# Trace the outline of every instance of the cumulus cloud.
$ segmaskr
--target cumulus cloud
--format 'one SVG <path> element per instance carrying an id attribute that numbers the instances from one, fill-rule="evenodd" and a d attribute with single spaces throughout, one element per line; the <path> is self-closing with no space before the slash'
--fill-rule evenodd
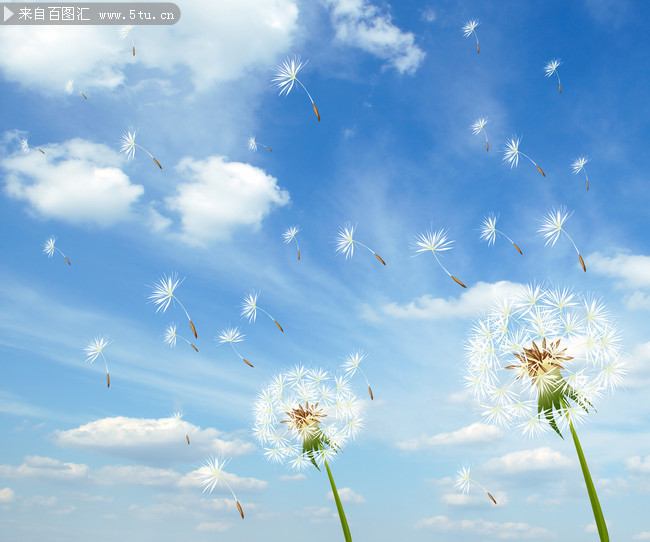
<path id="1" fill-rule="evenodd" d="M 125 82 L 124 70 L 130 64 L 135 63 L 170 74 L 178 73 L 190 79 L 197 90 L 206 90 L 217 82 L 235 80 L 254 69 L 271 65 L 290 45 L 297 25 L 298 9 L 294 0 L 194 0 L 183 4 L 180 22 L 171 26 L 135 27 L 131 35 L 136 43 L 137 57 L 131 57 L 131 40 L 121 40 L 116 26 L 71 27 L 41 26 L 30 27 L 8 26 L 0 35 L 0 47 L 4 53 L 0 57 L 0 70 L 6 79 L 46 91 L 62 93 L 66 80 L 73 79 L 85 88 L 103 88 L 112 89 Z"/>
<path id="2" fill-rule="evenodd" d="M 478 282 L 465 291 L 457 298 L 442 299 L 426 295 L 418 298 L 405 305 L 400 305 L 396 303 L 390 303 L 382 306 L 381 311 L 385 314 L 395 318 L 408 319 L 437 320 L 474 317 L 482 311 L 488 310 L 496 301 L 519 289 L 522 285 L 505 281 L 501 281 L 494 283 Z"/>
<path id="3" fill-rule="evenodd" d="M 650 384 L 650 342 L 646 342 L 637 345 L 633 348 L 630 356 L 625 360 L 628 373 L 628 377 L 625 381 L 625 386 L 629 388 L 643 388 Z"/>
<path id="4" fill-rule="evenodd" d="M 187 242 L 193 244 L 204 244 L 211 241 L 229 238 L 234 229 L 245 227 L 258 229 L 263 219 L 273 207 L 286 205 L 289 201 L 289 193 L 278 187 L 277 180 L 260 169 L 251 165 L 239 162 L 229 162 L 222 156 L 212 156 L 204 160 L 182 159 L 177 168 L 179 174 L 188 180 L 179 184 L 175 195 L 166 199 L 167 209 L 179 213 L 181 221 L 182 238 Z"/>
<path id="5" fill-rule="evenodd" d="M 322 0 L 330 12 L 331 20 L 335 31 L 336 39 L 345 44 L 357 47 L 379 58 L 387 61 L 387 65 L 394 68 L 401 74 L 414 74 L 426 55 L 415 43 L 415 38 L 412 32 L 405 32 L 393 24 L 391 14 L 383 13 L 379 8 L 371 4 L 366 0 Z"/>
<path id="6" fill-rule="evenodd" d="M 190 452 L 184 447 L 174 445 L 185 441 L 185 435 L 189 433 L 192 444 L 192 458 L 197 454 L 205 456 L 215 453 L 230 457 L 251 453 L 255 448 L 253 444 L 212 428 L 202 429 L 187 422 L 178 422 L 173 418 L 150 419 L 122 417 L 114 417 L 100 419 L 70 430 L 58 430 L 53 433 L 54 441 L 61 446 L 90 449 L 112 455 L 151 463 L 153 461 L 168 461 L 185 458 Z"/>
<path id="7" fill-rule="evenodd" d="M 643 531 L 632 536 L 633 540 L 650 540 L 650 531 Z"/>
<path id="8" fill-rule="evenodd" d="M 8 488 L 4 488 L 0 489 L 0 503 L 4 503 L 11 502 L 15 500 L 15 493 L 12 489 L 7 487 Z"/>
<path id="9" fill-rule="evenodd" d="M 359 494 L 355 492 L 350 488 L 347 487 L 338 489 L 338 491 L 341 502 L 345 503 L 360 504 L 367 503 L 364 497 Z M 327 492 L 327 499 L 334 501 L 334 496 L 332 491 Z"/>
<path id="10" fill-rule="evenodd" d="M 634 456 L 626 459 L 625 462 L 626 469 L 633 473 L 640 474 L 650 474 L 650 455 L 646 455 L 644 459 L 639 456 Z"/>
<path id="11" fill-rule="evenodd" d="M 573 462 L 567 457 L 561 453 L 548 447 L 541 447 L 535 449 L 512 452 L 500 457 L 491 459 L 485 464 L 485 468 L 493 472 L 503 475 L 512 475 L 530 472 L 534 472 L 565 469 L 573 467 Z"/>
<path id="12" fill-rule="evenodd" d="M 5 191 L 8 196 L 27 202 L 34 213 L 45 218 L 53 218 L 73 223 L 90 223 L 105 227 L 129 218 L 134 205 L 144 193 L 144 187 L 131 183 L 128 176 L 120 169 L 123 160 L 118 153 L 105 145 L 77 138 L 58 144 L 47 144 L 46 155 L 36 152 L 16 154 L 2 160 L 1 165 L 6 170 L 5 181 Z"/>
<path id="13" fill-rule="evenodd" d="M 29 478 L 37 478 L 43 480 L 53 480 L 57 481 L 70 480 L 74 480 L 84 478 L 88 475 L 89 467 L 83 464 L 67 463 L 51 458 L 39 456 L 26 456 L 23 463 L 19 466 L 5 465 L 0 465 L 0 478 L 18 479 Z"/>
<path id="14" fill-rule="evenodd" d="M 424 434 L 417 438 L 407 440 L 396 443 L 396 448 L 406 451 L 419 451 L 419 450 L 444 446 L 466 445 L 493 441 L 503 436 L 503 431 L 495 426 L 479 423 L 475 423 L 452 432 L 442 433 L 430 436 Z"/>
<path id="15" fill-rule="evenodd" d="M 98 469 L 93 472 L 91 476 L 93 480 L 102 485 L 128 485 L 130 484 L 142 486 L 161 486 L 178 485 L 182 478 L 182 475 L 171 469 L 162 469 L 139 465 L 132 466 L 116 465 L 110 465 Z"/>
<path id="16" fill-rule="evenodd" d="M 629 309 L 650 309 L 650 295 L 642 290 L 650 289 L 650 256 L 627 254 L 618 254 L 612 257 L 596 252 L 588 257 L 590 268 L 593 272 L 617 279 L 619 286 L 629 291 L 626 297 L 626 304 Z"/>
<path id="17" fill-rule="evenodd" d="M 289 482 L 295 482 L 300 481 L 306 479 L 306 475 L 301 473 L 297 473 L 299 474 L 291 475 L 281 475 L 278 480 Z"/>
<path id="18" fill-rule="evenodd" d="M 521 522 L 517 523 L 513 522 L 506 522 L 502 523 L 487 521 L 482 519 L 472 520 L 463 520 L 455 521 L 450 519 L 445 516 L 435 516 L 435 517 L 419 519 L 413 527 L 417 529 L 424 529 L 428 528 L 444 532 L 472 533 L 479 534 L 483 537 L 492 537 L 504 540 L 535 539 L 541 538 L 542 539 L 555 538 L 556 534 L 543 527 L 537 527 Z"/>

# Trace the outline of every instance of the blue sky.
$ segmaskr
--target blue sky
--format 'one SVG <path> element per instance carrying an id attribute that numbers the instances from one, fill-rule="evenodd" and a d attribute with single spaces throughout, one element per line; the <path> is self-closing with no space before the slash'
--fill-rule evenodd
<path id="1" fill-rule="evenodd" d="M 174 26 L 133 28 L 136 57 L 116 27 L 5 27 L 0 30 L 1 139 L 0 150 L 2 253 L 0 291 L 0 428 L 5 436 L 0 459 L 0 527 L 7 540 L 167 540 L 190 534 L 196 540 L 343 539 L 326 475 L 311 468 L 298 476 L 284 465 L 268 463 L 251 433 L 252 407 L 258 392 L 275 373 L 301 362 L 335 371 L 349 353 L 360 348 L 375 399 L 368 401 L 362 377 L 353 377 L 364 406 L 365 428 L 332 465 L 354 539 L 386 541 L 540 539 L 595 541 L 591 511 L 573 444 L 552 434 L 533 439 L 487 425 L 463 387 L 466 336 L 476 319 L 511 288 L 537 281 L 600 297 L 617 323 L 628 366 L 626 385 L 603 400 L 578 430 L 613 540 L 650 540 L 650 521 L 636 512 L 650 506 L 650 407 L 646 399 L 650 376 L 650 244 L 648 240 L 648 71 L 647 9 L 641 2 L 604 0 L 577 2 L 384 2 L 357 0 L 199 0 L 179 3 L 182 19 Z M 159 314 L 148 300 L 152 284 L 171 271 L 186 279 L 176 292 L 196 323 L 198 354 L 181 341 L 173 350 L 163 342 L 164 329 L 173 322 L 187 339 L 192 333 L 178 306 Z M 216 452 L 230 458 L 228 478 L 247 515 L 242 522 L 227 488 L 203 495 L 192 476 L 203 461 Z M 320 123 L 300 87 L 281 97 L 270 83 L 278 64 L 294 53 L 309 61 L 299 75 L 320 109 Z M 445 266 L 468 286 L 464 291 L 445 274 L 429 253 L 415 256 L 410 243 L 427 229 L 446 229 L 454 247 L 441 256 Z M 585 274 L 568 239 L 547 247 L 538 232 L 542 218 L 558 204 L 573 212 L 565 225 L 587 263 Z M 355 237 L 386 260 L 386 268 L 359 246 L 350 260 L 335 252 L 336 232 L 348 221 L 356 225 Z M 522 248 L 522 257 L 502 237 L 491 247 L 479 241 L 480 222 L 490 211 L 500 215 L 498 226 Z M 283 325 L 284 335 L 262 314 L 253 325 L 241 317 L 242 297 L 253 288 L 260 292 L 259 303 Z M 460 465 L 472 464 L 474 476 L 498 498 L 496 507 L 475 487 L 464 497 L 453 486 Z M 86 365 L 83 349 L 97 335 L 109 335 L 110 390 L 100 360 Z M 247 336 L 237 347 L 256 365 L 251 370 L 214 337 L 231 324 Z M 502 163 L 505 141 L 517 133 L 522 150 L 544 168 L 545 178 L 523 157 L 515 169 Z M 139 129 L 136 141 L 161 161 L 161 171 L 140 148 L 131 162 L 119 153 L 121 134 L 129 128 Z M 281 236 L 290 225 L 300 225 L 301 261 Z M 561 58 L 562 94 L 542 69 L 552 58 Z M 460 28 L 472 18 L 479 19 L 480 55 Z M 589 156 L 590 190 L 570 166 L 578 156 Z M 44 256 L 42 245 L 51 234 L 71 262 Z M 469 125 L 485 115 L 491 150 Z M 248 150 L 250 135 L 274 150 Z M 180 409 L 186 425 L 175 427 L 169 418 Z M 45 152 L 19 150 L 22 138 Z M 72 78 L 76 91 L 68 95 L 63 87 Z"/>

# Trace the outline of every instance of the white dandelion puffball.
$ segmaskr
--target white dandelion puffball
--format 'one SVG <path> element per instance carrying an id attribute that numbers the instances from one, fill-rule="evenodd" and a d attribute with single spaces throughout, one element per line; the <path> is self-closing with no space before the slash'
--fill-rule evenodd
<path id="1" fill-rule="evenodd" d="M 351 389 L 348 375 L 343 374 L 337 375 L 323 369 L 307 368 L 297 364 L 291 369 L 278 374 L 271 381 L 259 394 L 253 408 L 254 417 L 253 434 L 263 447 L 265 457 L 271 461 L 285 463 L 298 471 L 312 464 L 319 466 L 326 460 L 330 461 L 358 432 L 362 425 L 361 412 L 361 402 Z"/>
<path id="2" fill-rule="evenodd" d="M 515 428 L 524 434 L 531 436 L 551 428 L 559 434 L 571 423 L 577 423 L 588 413 L 603 394 L 616 388 L 621 381 L 625 370 L 619 347 L 620 338 L 601 301 L 590 296 L 584 297 L 571 290 L 529 285 L 497 304 L 487 316 L 477 322 L 467 335 L 467 363 L 464 376 L 466 389 L 478 400 L 481 412 L 489 423 Z"/>

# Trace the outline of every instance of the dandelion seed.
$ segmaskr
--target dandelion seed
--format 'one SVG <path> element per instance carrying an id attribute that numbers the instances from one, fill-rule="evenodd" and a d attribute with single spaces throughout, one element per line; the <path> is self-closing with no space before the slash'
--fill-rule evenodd
<path id="1" fill-rule="evenodd" d="M 332 374 L 322 369 L 309 369 L 302 366 L 297 366 L 278 375 L 259 393 L 253 408 L 254 417 L 253 434 L 263 447 L 265 457 L 270 461 L 282 462 L 297 470 L 301 470 L 311 464 L 319 470 L 325 465 L 346 540 L 351 540 L 349 528 L 329 464 L 350 440 L 354 439 L 362 422 L 358 399 L 349 384 L 349 379 L 343 375 Z M 330 389 L 335 401 L 320 402 L 323 387 Z"/>
<path id="2" fill-rule="evenodd" d="M 183 414 L 180 410 L 172 414 L 172 419 L 178 427 L 184 424 L 182 420 Z M 189 436 L 187 433 L 185 435 L 187 444 L 190 445 L 190 441 Z"/>
<path id="3" fill-rule="evenodd" d="M 546 240 L 545 246 L 549 245 L 553 246 L 563 232 L 572 244 L 578 255 L 580 263 L 584 271 L 586 272 L 586 268 L 585 263 L 578 249 L 573 240 L 563 227 L 564 223 L 571 215 L 567 210 L 565 206 L 562 206 L 552 209 L 542 221 L 542 225 L 538 231 Z"/>
<path id="4" fill-rule="evenodd" d="M 493 496 L 478 482 L 471 478 L 470 474 L 471 470 L 469 466 L 465 466 L 458 469 L 457 474 L 455 481 L 455 487 L 460 490 L 464 494 L 468 494 L 472 483 L 475 484 L 483 490 L 495 505 L 497 502 Z"/>
<path id="5" fill-rule="evenodd" d="M 21 151 L 27 154 L 31 151 L 32 147 L 36 149 L 43 154 L 45 154 L 45 151 L 38 147 L 32 146 L 29 145 L 28 140 L 27 138 L 23 138 L 21 141 Z"/>
<path id="6" fill-rule="evenodd" d="M 471 126 L 471 128 L 473 135 L 477 135 L 483 132 L 485 137 L 486 143 L 486 151 L 490 152 L 489 151 L 489 145 L 488 138 L 487 134 L 485 130 L 485 125 L 490 122 L 487 117 L 481 117 L 474 122 Z"/>
<path id="7" fill-rule="evenodd" d="M 184 337 L 176 333 L 177 325 L 174 323 L 169 325 L 165 331 L 164 338 L 164 342 L 170 345 L 170 349 L 175 347 L 177 338 L 179 338 L 183 340 L 197 352 L 198 352 L 197 347 Z"/>
<path id="8" fill-rule="evenodd" d="M 243 357 L 235 347 L 234 343 L 243 341 L 245 335 L 242 334 L 237 327 L 231 327 L 223 330 L 216 338 L 218 344 L 229 343 L 236 354 L 241 360 L 251 367 L 254 367 L 248 360 Z"/>
<path id="9" fill-rule="evenodd" d="M 106 370 L 107 387 L 110 387 L 110 377 L 106 359 L 102 350 L 111 343 L 110 339 L 107 337 L 102 337 L 98 336 L 90 341 L 87 347 L 83 348 L 87 356 L 86 363 L 93 363 L 100 355 L 104 362 Z"/>
<path id="10" fill-rule="evenodd" d="M 308 96 L 311 102 L 318 121 L 320 121 L 320 115 L 316 106 L 310 94 L 304 85 L 297 77 L 300 70 L 305 66 L 308 61 L 302 62 L 299 55 L 294 55 L 293 59 L 288 57 L 277 67 L 277 71 L 275 77 L 271 82 L 275 84 L 279 89 L 279 95 L 288 95 L 296 82 L 302 87 Z"/>
<path id="11" fill-rule="evenodd" d="M 343 228 L 340 228 L 336 239 L 337 246 L 336 247 L 336 253 L 344 253 L 346 261 L 350 257 L 352 257 L 354 252 L 354 246 L 357 245 L 364 247 L 373 254 L 385 267 L 386 265 L 385 261 L 380 256 L 367 246 L 353 238 L 356 225 L 353 226 L 351 223 L 346 223 Z"/>
<path id="12" fill-rule="evenodd" d="M 444 271 L 449 276 L 458 284 L 464 288 L 467 288 L 459 279 L 451 274 L 438 259 L 438 253 L 452 249 L 453 241 L 447 241 L 447 231 L 442 229 L 437 231 L 429 230 L 417 236 L 411 246 L 416 254 L 424 252 L 431 251 L 437 262 Z"/>
<path id="13" fill-rule="evenodd" d="M 282 327 L 268 312 L 257 305 L 257 300 L 259 296 L 260 292 L 256 292 L 255 290 L 251 290 L 244 298 L 242 306 L 242 316 L 248 318 L 250 323 L 255 322 L 258 310 L 267 315 L 275 324 L 280 330 L 282 332 L 284 331 Z"/>
<path id="14" fill-rule="evenodd" d="M 261 143 L 257 142 L 254 136 L 250 136 L 248 140 L 248 144 L 249 150 L 256 152 L 257 150 L 258 145 L 260 145 L 265 148 L 272 153 L 272 149 L 265 145 Z"/>
<path id="15" fill-rule="evenodd" d="M 523 156 L 536 166 L 540 173 L 545 177 L 545 174 L 538 164 L 525 154 L 519 151 L 519 147 L 521 139 L 514 135 L 506 142 L 506 146 L 504 150 L 504 156 L 503 161 L 509 164 L 511 168 L 516 167 L 518 164 L 519 155 Z"/>
<path id="16" fill-rule="evenodd" d="M 576 159 L 571 165 L 574 174 L 579 174 L 582 170 L 586 179 L 586 189 L 589 190 L 589 181 L 587 173 L 584 167 L 590 160 L 588 157 L 583 156 Z"/>
<path id="17" fill-rule="evenodd" d="M 366 375 L 363 371 L 360 366 L 361 361 L 365 359 L 366 355 L 365 353 L 358 351 L 350 354 L 346 357 L 342 367 L 346 374 L 348 378 L 354 375 L 357 370 L 361 373 L 364 378 L 366 382 L 371 400 L 374 400 L 374 396 L 370 385 Z"/>
<path id="18" fill-rule="evenodd" d="M 185 313 L 194 334 L 195 338 L 198 338 L 196 329 L 187 311 L 178 298 L 174 294 L 177 287 L 182 283 L 184 279 L 179 279 L 175 272 L 168 276 L 163 274 L 163 276 L 158 282 L 153 285 L 153 293 L 149 298 L 157 307 L 156 312 L 162 311 L 164 314 L 173 300 L 180 306 Z"/>
<path id="19" fill-rule="evenodd" d="M 72 80 L 68 80 L 65 86 L 65 89 L 66 93 L 71 94 L 74 92 L 74 81 Z M 85 99 L 87 99 L 86 95 L 82 92 L 80 91 L 81 96 Z"/>
<path id="20" fill-rule="evenodd" d="M 479 46 L 479 41 L 475 29 L 480 23 L 478 19 L 473 19 L 466 22 L 466 23 L 462 28 L 462 30 L 464 37 L 470 37 L 473 33 L 476 39 L 477 53 L 478 55 L 480 52 Z"/>
<path id="21" fill-rule="evenodd" d="M 206 461 L 195 473 L 195 478 L 199 485 L 203 486 L 203 492 L 208 491 L 211 493 L 218 485 L 223 484 L 229 489 L 236 503 L 236 505 L 242 519 L 244 519 L 244 514 L 241 506 L 235 494 L 227 480 L 228 475 L 224 470 L 229 460 L 216 457 L 212 457 Z"/>
<path id="22" fill-rule="evenodd" d="M 133 29 L 133 25 L 126 25 L 122 27 L 121 27 L 119 31 L 121 39 L 126 39 L 131 33 Z M 135 56 L 135 47 L 133 39 L 132 40 L 132 56 Z"/>
<path id="23" fill-rule="evenodd" d="M 506 238 L 522 256 L 523 254 L 521 250 L 507 235 L 496 228 L 496 223 L 498 219 L 498 215 L 491 213 L 483 219 L 480 230 L 480 239 L 487 242 L 489 246 L 495 243 L 497 234 L 499 234 Z"/>
<path id="24" fill-rule="evenodd" d="M 52 257 L 55 252 L 59 252 L 69 265 L 71 265 L 69 260 L 62 251 L 55 246 L 56 238 L 52 236 L 48 238 L 44 244 L 43 251 L 48 257 Z"/>
<path id="25" fill-rule="evenodd" d="M 124 155 L 129 161 L 134 159 L 137 146 L 150 156 L 157 166 L 162 170 L 162 167 L 158 160 L 147 150 L 143 147 L 135 142 L 135 139 L 137 135 L 137 130 L 128 130 L 123 133 L 120 153 Z"/>
<path id="26" fill-rule="evenodd" d="M 301 230 L 300 226 L 290 226 L 283 234 L 285 244 L 289 244 L 292 240 L 296 243 L 298 258 L 300 261 L 300 250 L 298 242 L 296 236 Z"/>
<path id="27" fill-rule="evenodd" d="M 492 383 L 478 383 L 479 390 L 473 394 L 489 421 L 492 413 L 500 407 L 500 396 L 490 391 L 504 386 L 509 389 L 509 416 L 502 425 L 512 427 L 529 436 L 535 436 L 550 428 L 563 438 L 563 432 L 570 432 L 580 461 L 601 541 L 608 540 L 606 526 L 595 489 L 574 426 L 590 412 L 604 391 L 616 387 L 610 374 L 617 374 L 616 384 L 620 383 L 622 374 L 619 365 L 620 355 L 615 327 L 607 317 L 603 304 L 590 297 L 585 298 L 570 290 L 529 285 L 508 298 L 508 304 L 512 307 L 513 317 L 506 329 L 498 325 L 502 318 L 501 307 L 491 311 L 468 334 L 468 354 L 465 380 L 473 378 L 485 363 L 485 356 L 473 346 L 487 340 L 492 347 L 494 354 Z M 567 321 L 573 331 L 566 335 Z"/>
<path id="28" fill-rule="evenodd" d="M 546 77 L 551 77 L 555 73 L 558 80 L 560 94 L 562 90 L 559 74 L 557 73 L 557 69 L 562 63 L 561 59 L 557 58 L 550 61 L 544 66 L 543 70 Z"/>

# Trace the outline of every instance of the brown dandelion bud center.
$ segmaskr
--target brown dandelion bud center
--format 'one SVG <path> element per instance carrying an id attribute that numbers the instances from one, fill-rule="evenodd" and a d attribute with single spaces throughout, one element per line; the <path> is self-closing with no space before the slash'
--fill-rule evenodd
<path id="1" fill-rule="evenodd" d="M 310 406 L 308 400 L 303 408 L 299 403 L 298 407 L 286 413 L 289 417 L 289 419 L 280 422 L 289 424 L 289 427 L 295 429 L 301 433 L 308 433 L 316 430 L 321 418 L 328 416 L 322 413 L 322 409 L 318 407 L 318 402 L 314 405 Z"/>
<path id="2" fill-rule="evenodd" d="M 542 338 L 541 350 L 533 340 L 531 348 L 524 348 L 523 353 L 513 354 L 519 360 L 516 365 L 507 366 L 506 369 L 515 369 L 520 373 L 517 379 L 525 375 L 529 376 L 532 380 L 532 384 L 536 384 L 539 379 L 544 377 L 547 373 L 564 369 L 563 362 L 573 359 L 572 357 L 565 354 L 566 348 L 560 350 L 560 339 L 547 345 L 546 338 Z"/>

